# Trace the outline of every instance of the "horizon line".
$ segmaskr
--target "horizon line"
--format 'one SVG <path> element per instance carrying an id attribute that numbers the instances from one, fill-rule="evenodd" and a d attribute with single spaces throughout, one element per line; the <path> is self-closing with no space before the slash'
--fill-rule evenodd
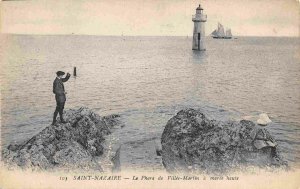
<path id="1" fill-rule="evenodd" d="M 76 36 L 94 36 L 113 37 L 193 37 L 193 35 L 123 35 L 125 34 L 117 35 L 97 34 L 80 34 L 72 33 L 50 34 L 39 34 L 31 33 L 33 34 L 23 33 L 8 33 L 0 32 L 0 35 L 28 35 L 47 36 Z M 300 37 L 300 33 L 298 36 L 290 35 L 282 35 L 278 36 L 268 35 L 236 35 L 232 36 L 232 38 L 239 37 L 285 37 L 296 38 Z M 204 37 L 210 37 L 212 36 L 208 35 Z"/>

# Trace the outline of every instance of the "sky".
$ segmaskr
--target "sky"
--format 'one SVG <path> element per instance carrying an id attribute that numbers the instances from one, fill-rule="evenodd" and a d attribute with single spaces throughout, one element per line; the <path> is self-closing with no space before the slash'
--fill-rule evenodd
<path id="1" fill-rule="evenodd" d="M 72 0 L 61 0 L 57 1 L 47 0 L 32 0 L 30 1 L 1 1 L 1 33 L 7 33 L 30 34 L 75 34 L 98 35 L 118 35 L 165 36 L 191 36 L 193 28 L 192 15 L 195 14 L 195 10 L 200 2 L 204 10 L 204 14 L 207 14 L 206 31 L 207 36 L 217 27 L 218 22 L 222 23 L 226 28 L 231 28 L 233 35 L 240 36 L 299 36 L 299 20 L 300 0 L 191 0 Z"/>

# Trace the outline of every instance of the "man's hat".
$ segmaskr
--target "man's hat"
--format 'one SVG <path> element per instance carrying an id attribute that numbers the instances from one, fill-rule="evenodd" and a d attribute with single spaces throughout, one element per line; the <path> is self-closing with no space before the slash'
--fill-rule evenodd
<path id="1" fill-rule="evenodd" d="M 62 71 L 58 71 L 56 72 L 57 76 L 60 76 L 65 74 L 66 73 Z"/>

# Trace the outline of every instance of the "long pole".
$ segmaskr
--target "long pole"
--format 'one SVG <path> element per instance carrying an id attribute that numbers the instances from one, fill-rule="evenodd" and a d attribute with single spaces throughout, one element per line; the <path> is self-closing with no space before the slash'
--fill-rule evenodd
<path id="1" fill-rule="evenodd" d="M 75 76 L 77 76 L 76 67 L 74 67 L 73 72 L 73 76 L 77 77 Z"/>

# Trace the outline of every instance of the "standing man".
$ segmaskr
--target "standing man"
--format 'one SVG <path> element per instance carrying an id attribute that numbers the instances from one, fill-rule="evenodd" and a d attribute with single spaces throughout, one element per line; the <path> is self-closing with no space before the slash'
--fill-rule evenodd
<path id="1" fill-rule="evenodd" d="M 53 83 L 53 93 L 55 94 L 56 104 L 56 108 L 54 113 L 52 125 L 55 125 L 56 121 L 57 114 L 59 113 L 60 117 L 61 123 L 66 123 L 66 122 L 63 118 L 63 111 L 66 99 L 66 95 L 67 93 L 65 91 L 63 82 L 67 82 L 70 77 L 70 75 L 68 72 L 67 75 L 64 79 L 63 76 L 65 74 L 63 71 L 59 71 L 55 73 L 57 76 Z"/>

